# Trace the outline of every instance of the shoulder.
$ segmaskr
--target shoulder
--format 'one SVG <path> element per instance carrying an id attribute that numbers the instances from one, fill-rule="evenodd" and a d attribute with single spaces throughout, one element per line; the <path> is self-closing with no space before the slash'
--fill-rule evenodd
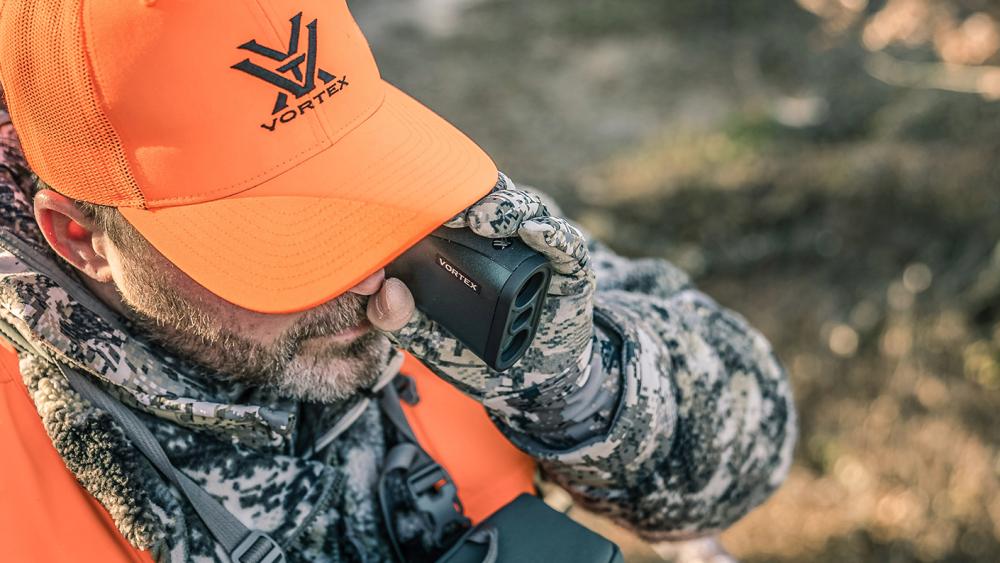
<path id="1" fill-rule="evenodd" d="M 17 353 L 7 341 L 0 337 L 0 453 L 3 457 L 3 477 L 0 484 L 0 541 L 6 561 L 64 561 L 84 559 L 106 561 L 151 561 L 148 553 L 133 548 L 118 531 L 106 510 L 80 486 L 55 449 L 43 426 L 33 402 L 21 380 Z M 56 542 L 50 541 L 53 537 L 61 539 Z"/>

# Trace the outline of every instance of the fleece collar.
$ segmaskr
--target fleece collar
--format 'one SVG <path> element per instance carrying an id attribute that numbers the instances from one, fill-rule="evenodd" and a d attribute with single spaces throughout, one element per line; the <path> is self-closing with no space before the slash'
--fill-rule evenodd
<path id="1" fill-rule="evenodd" d="M 297 422 L 304 405 L 263 390 L 233 385 L 214 373 L 175 356 L 143 337 L 131 324 L 98 301 L 77 279 L 73 270 L 53 254 L 38 231 L 27 190 L 33 181 L 18 152 L 1 145 L 3 167 L 14 176 L 15 183 L 0 182 L 0 317 L 28 344 L 94 378 L 110 393 L 139 412 L 173 462 L 248 526 L 269 533 L 285 547 L 299 541 L 327 552 L 345 533 L 345 521 L 358 520 L 347 527 L 372 527 L 375 516 L 351 505 L 371 486 L 358 476 L 375 475 L 383 446 L 378 411 L 374 405 L 359 409 L 356 400 L 329 406 L 309 405 L 308 425 Z M 220 555 L 203 525 L 172 488 L 136 451 L 107 413 L 93 407 L 74 392 L 50 360 L 29 352 L 21 355 L 21 374 L 54 446 L 83 486 L 107 508 L 118 528 L 132 544 L 166 558 Z M 317 437 L 349 410 L 362 422 L 320 455 L 306 457 L 296 451 L 297 436 Z M 384 370 L 398 370 L 402 354 L 395 350 Z M 352 481 L 358 491 L 353 494 L 345 482 Z"/>

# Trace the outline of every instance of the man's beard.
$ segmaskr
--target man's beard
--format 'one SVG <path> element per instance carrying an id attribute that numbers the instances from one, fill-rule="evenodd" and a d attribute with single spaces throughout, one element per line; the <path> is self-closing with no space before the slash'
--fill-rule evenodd
<path id="1" fill-rule="evenodd" d="M 269 345 L 263 345 L 227 328 L 225 319 L 214 317 L 163 279 L 151 273 L 161 269 L 125 264 L 125 276 L 134 294 L 131 299 L 119 291 L 133 321 L 154 341 L 178 356 L 218 372 L 219 376 L 240 384 L 269 387 L 283 396 L 311 402 L 333 402 L 342 400 L 375 383 L 388 357 L 392 345 L 385 336 L 372 330 L 346 343 L 330 341 L 327 337 L 366 321 L 367 297 L 348 292 L 335 299 L 308 311 Z"/>

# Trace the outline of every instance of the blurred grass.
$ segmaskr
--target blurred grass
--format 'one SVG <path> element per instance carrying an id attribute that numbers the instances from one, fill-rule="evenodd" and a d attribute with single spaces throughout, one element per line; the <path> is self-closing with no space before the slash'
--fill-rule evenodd
<path id="1" fill-rule="evenodd" d="M 666 257 L 691 272 L 705 291 L 746 316 L 769 337 L 792 376 L 803 431 L 789 482 L 772 499 L 722 536 L 727 547 L 746 561 L 1000 561 L 1000 293 L 1000 104 L 991 101 L 986 80 L 980 93 L 956 93 L 946 81 L 917 88 L 890 85 L 869 74 L 873 55 L 982 69 L 996 64 L 996 53 L 984 59 L 983 17 L 997 17 L 993 2 L 928 0 L 673 1 L 597 0 L 522 2 L 507 0 L 371 0 L 351 4 L 376 53 L 384 75 L 453 121 L 486 148 L 513 179 L 543 187 L 598 236 L 626 255 Z M 872 22 L 889 10 L 919 15 L 890 28 L 882 16 L 877 33 L 901 36 L 872 51 Z M 654 561 L 652 552 L 620 531 L 612 531 L 634 561 Z M 953 35 L 967 28 L 974 41 L 968 49 L 956 48 Z M 935 22 L 937 32 L 922 33 L 925 22 Z"/>

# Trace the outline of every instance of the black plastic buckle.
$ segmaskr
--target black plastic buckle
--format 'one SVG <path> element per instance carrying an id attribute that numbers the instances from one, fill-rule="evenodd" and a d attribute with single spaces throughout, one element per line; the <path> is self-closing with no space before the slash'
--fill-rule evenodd
<path id="1" fill-rule="evenodd" d="M 423 513 L 431 522 L 434 541 L 439 544 L 452 530 L 454 524 L 463 527 L 471 526 L 471 522 L 462 514 L 461 504 L 457 495 L 457 488 L 447 472 L 438 464 L 433 461 L 411 471 L 407 477 L 406 483 L 417 511 Z"/>
<path id="2" fill-rule="evenodd" d="M 433 489 L 437 492 L 435 485 L 443 480 L 450 484 L 451 480 L 450 477 L 440 465 L 432 461 L 418 468 L 412 470 L 407 477 L 407 483 L 415 498 L 421 497 L 430 490 Z"/>
<path id="3" fill-rule="evenodd" d="M 401 400 L 412 406 L 419 403 L 419 397 L 414 379 L 408 375 L 400 373 L 392 382 L 396 389 L 398 395 Z"/>
<path id="4" fill-rule="evenodd" d="M 258 531 L 250 531 L 229 556 L 233 563 L 283 563 L 285 560 L 284 552 L 274 539 L 268 535 Z M 260 553 L 261 548 L 267 549 L 264 553 Z M 244 558 L 248 555 L 256 558 Z M 258 542 L 264 542 L 263 546 Z"/>

